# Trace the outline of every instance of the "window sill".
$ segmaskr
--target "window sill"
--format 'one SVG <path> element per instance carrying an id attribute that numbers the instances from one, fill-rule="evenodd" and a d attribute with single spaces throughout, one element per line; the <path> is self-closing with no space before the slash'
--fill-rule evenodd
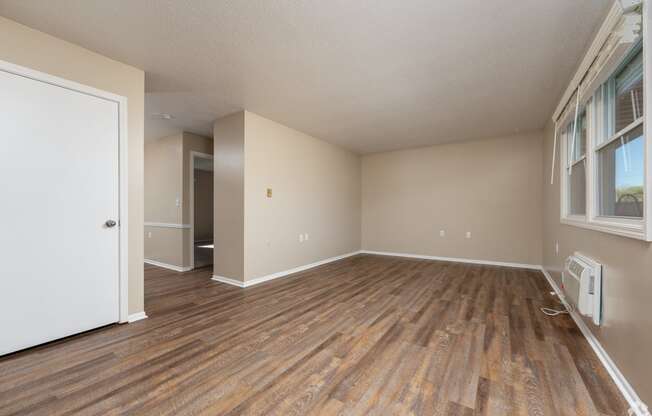
<path id="1" fill-rule="evenodd" d="M 629 238 L 645 241 L 652 241 L 645 234 L 645 225 L 643 221 L 634 220 L 630 221 L 617 219 L 610 221 L 608 219 L 598 218 L 588 221 L 581 217 L 568 217 L 564 218 L 559 221 L 563 224 L 591 230 L 603 232 Z"/>

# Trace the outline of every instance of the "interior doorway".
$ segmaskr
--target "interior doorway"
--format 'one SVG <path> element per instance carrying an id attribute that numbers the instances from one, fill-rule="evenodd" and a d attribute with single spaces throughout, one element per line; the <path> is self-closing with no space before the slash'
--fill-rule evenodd
<path id="1" fill-rule="evenodd" d="M 213 259 L 214 244 L 213 235 L 213 155 L 193 151 L 190 155 L 191 159 L 191 178 L 190 197 L 191 231 L 190 235 L 191 241 L 191 266 L 193 269 L 213 265 Z"/>

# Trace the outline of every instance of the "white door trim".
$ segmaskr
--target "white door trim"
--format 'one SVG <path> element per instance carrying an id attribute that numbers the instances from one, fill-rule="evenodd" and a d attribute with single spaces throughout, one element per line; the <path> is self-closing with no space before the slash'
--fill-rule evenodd
<path id="1" fill-rule="evenodd" d="M 189 169 L 190 178 L 189 182 L 190 194 L 189 199 L 190 221 L 189 245 L 190 251 L 190 270 L 194 270 L 195 266 L 194 245 L 195 236 L 194 217 L 195 206 L 194 195 L 194 162 L 196 158 L 214 160 L 214 156 L 210 154 L 194 151 L 190 151 L 190 158 Z"/>
<path id="2" fill-rule="evenodd" d="M 128 235 L 128 151 L 127 98 L 45 73 L 0 60 L 0 71 L 9 73 L 60 87 L 117 103 L 119 111 L 119 194 L 119 274 L 119 322 L 128 322 Z"/>

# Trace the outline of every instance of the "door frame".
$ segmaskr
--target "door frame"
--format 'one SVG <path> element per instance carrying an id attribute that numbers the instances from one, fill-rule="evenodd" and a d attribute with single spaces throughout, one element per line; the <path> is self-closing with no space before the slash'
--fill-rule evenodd
<path id="1" fill-rule="evenodd" d="M 42 72 L 8 62 L 0 59 L 0 71 L 56 86 L 80 93 L 117 103 L 118 107 L 118 126 L 119 140 L 118 144 L 119 158 L 118 174 L 119 178 L 119 207 L 118 222 L 119 244 L 119 323 L 128 322 L 128 302 L 129 292 L 128 269 L 129 265 L 128 260 L 128 171 L 128 132 L 127 113 L 128 99 L 125 97 Z"/>
<path id="2" fill-rule="evenodd" d="M 195 215 L 195 207 L 194 192 L 195 186 L 194 163 L 196 158 L 212 160 L 214 164 L 214 155 L 195 151 L 190 151 L 189 176 L 190 179 L 189 184 L 189 213 L 190 231 L 189 235 L 190 261 L 190 267 L 192 271 L 195 267 L 195 257 L 194 253 L 195 233 L 194 219 Z"/>

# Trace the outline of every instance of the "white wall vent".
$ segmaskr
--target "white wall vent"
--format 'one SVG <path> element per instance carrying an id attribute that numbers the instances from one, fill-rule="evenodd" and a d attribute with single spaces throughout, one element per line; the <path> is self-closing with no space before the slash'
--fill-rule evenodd
<path id="1" fill-rule="evenodd" d="M 562 288 L 566 300 L 584 316 L 591 317 L 595 325 L 600 325 L 602 312 L 602 265 L 594 260 L 575 252 L 574 255 L 567 258 L 562 276 Z"/>

